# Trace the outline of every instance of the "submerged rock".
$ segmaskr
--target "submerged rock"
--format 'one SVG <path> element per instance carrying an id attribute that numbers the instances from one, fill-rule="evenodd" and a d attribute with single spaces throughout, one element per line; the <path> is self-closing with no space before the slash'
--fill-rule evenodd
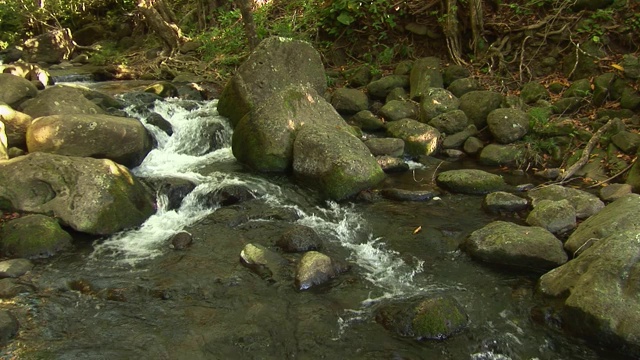
<path id="1" fill-rule="evenodd" d="M 242 263 L 264 279 L 271 281 L 278 281 L 282 279 L 288 263 L 288 261 L 278 253 L 258 244 L 254 244 L 250 243 L 245 246 L 241 252 L 240 256 Z"/>
<path id="2" fill-rule="evenodd" d="M 314 229 L 303 225 L 294 225 L 289 229 L 276 241 L 276 245 L 286 252 L 303 252 L 313 250 L 319 250 L 322 246 L 322 240 Z"/>
<path id="3" fill-rule="evenodd" d="M 296 270 L 295 281 L 295 287 L 299 290 L 305 290 L 315 286 L 318 286 L 326 283 L 348 269 L 347 265 L 335 261 L 325 254 L 315 251 L 310 251 L 304 254 Z"/>
<path id="4" fill-rule="evenodd" d="M 13 314 L 7 310 L 0 310 L 0 345 L 3 345 L 16 336 L 18 332 L 19 328 L 19 324 L 17 320 Z"/>
<path id="5" fill-rule="evenodd" d="M 483 194 L 504 189 L 506 184 L 501 176 L 489 173 L 485 171 L 473 169 L 465 169 L 461 170 L 452 170 L 443 172 L 438 175 L 436 180 L 439 186 L 443 187 L 453 192 L 468 194 Z"/>
<path id="6" fill-rule="evenodd" d="M 415 338 L 421 340 L 427 339 L 444 340 L 466 328 L 468 324 L 468 316 L 461 305 L 455 298 L 448 296 L 441 296 L 430 298 L 423 298 L 400 302 L 383 306 L 376 312 L 376 321 L 390 331 L 402 336 Z"/>
<path id="7" fill-rule="evenodd" d="M 13 259 L 2 261 L 0 263 L 0 278 L 16 278 L 23 275 L 32 269 L 34 265 L 30 260 L 22 258 L 17 259 Z"/>
<path id="8" fill-rule="evenodd" d="M 530 227 L 502 221 L 495 221 L 482 228 L 471 233 L 462 246 L 474 258 L 488 263 L 535 270 L 549 270 L 565 263 L 568 258 L 560 241 L 550 232 L 540 227 Z"/>

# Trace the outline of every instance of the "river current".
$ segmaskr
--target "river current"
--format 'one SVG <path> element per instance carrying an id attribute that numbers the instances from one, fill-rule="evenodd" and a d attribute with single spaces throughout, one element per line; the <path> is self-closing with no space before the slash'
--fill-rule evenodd
<path id="1" fill-rule="evenodd" d="M 482 197 L 443 193 L 436 199 L 425 202 L 403 202 L 384 200 L 369 202 L 325 202 L 313 192 L 295 185 L 287 176 L 253 174 L 237 163 L 231 152 L 231 129 L 225 119 L 217 114 L 216 101 L 200 102 L 171 99 L 156 103 L 153 110 L 169 121 L 174 131 L 171 137 L 152 125 L 146 125 L 158 144 L 132 173 L 148 181 L 168 178 L 189 180 L 197 185 L 176 210 L 165 209 L 166 198 L 158 197 L 158 212 L 138 228 L 101 239 L 89 239 L 76 234 L 76 251 L 37 263 L 30 280 L 36 285 L 33 291 L 13 299 L 22 328 L 17 338 L 1 353 L 3 359 L 470 359 L 475 360 L 530 359 L 624 359 L 594 348 L 554 327 L 553 316 L 545 312 L 546 304 L 534 294 L 537 276 L 489 267 L 473 261 L 457 247 L 471 232 L 500 217 L 481 210 Z M 293 270 L 301 255 L 285 255 L 291 264 L 290 270 L 273 281 L 242 266 L 239 255 L 246 243 L 258 243 L 272 248 L 281 233 L 294 223 L 313 227 L 324 240 L 323 253 L 348 262 L 352 268 L 326 286 L 298 292 L 293 285 Z M 375 310 L 382 305 L 424 295 L 451 295 L 463 305 L 470 318 L 468 328 L 446 340 L 419 341 L 389 332 L 375 321 Z M 433 188 L 434 169 L 413 162 L 411 172 L 388 176 L 381 187 L 421 190 Z M 203 196 L 229 185 L 241 185 L 251 189 L 257 198 L 231 206 L 204 203 Z M 183 230 L 193 234 L 194 244 L 182 251 L 170 249 L 169 237 Z M 213 122 L 221 126 L 216 141 L 224 146 L 218 149 L 203 151 L 203 138 Z M 144 116 L 130 109 L 130 115 L 145 121 Z M 439 170 L 460 165 L 443 165 Z"/>

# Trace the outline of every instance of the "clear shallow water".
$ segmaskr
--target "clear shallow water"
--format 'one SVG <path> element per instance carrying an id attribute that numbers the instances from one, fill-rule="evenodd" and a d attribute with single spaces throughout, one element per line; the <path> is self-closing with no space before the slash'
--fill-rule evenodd
<path id="1" fill-rule="evenodd" d="M 314 193 L 296 187 L 285 176 L 260 176 L 246 172 L 235 162 L 230 149 L 230 129 L 215 110 L 215 102 L 202 103 L 193 110 L 185 110 L 183 101 L 172 100 L 157 104 L 155 110 L 173 124 L 175 134 L 170 137 L 149 126 L 159 145 L 133 173 L 144 179 L 181 178 L 198 184 L 179 209 L 166 211 L 160 198 L 158 212 L 138 229 L 91 241 L 78 240 L 78 251 L 38 264 L 32 279 L 38 291 L 17 299 L 17 315 L 23 325 L 20 337 L 5 350 L 3 358 L 108 359 L 570 359 L 614 358 L 531 320 L 531 310 L 542 305 L 534 295 L 536 276 L 495 269 L 473 262 L 457 248 L 467 234 L 498 218 L 480 209 L 481 197 L 444 194 L 437 201 L 409 203 L 382 200 L 370 203 L 338 203 L 318 201 Z M 294 223 L 311 226 L 325 241 L 324 253 L 349 262 L 353 269 L 323 287 L 300 293 L 293 288 L 294 268 L 301 255 L 285 255 L 291 264 L 273 283 L 240 264 L 239 253 L 248 242 L 270 246 Z M 453 295 L 464 307 L 470 318 L 469 328 L 445 341 L 418 341 L 393 335 L 375 322 L 374 311 L 383 304 L 422 295 Z M 238 183 L 252 189 L 258 198 L 232 207 L 203 206 L 198 195 Z M 388 177 L 384 186 L 418 189 L 432 187 L 433 170 L 413 164 L 414 172 Z M 223 124 L 228 132 L 216 139 L 225 146 L 217 150 L 199 154 L 201 129 L 213 122 Z M 184 229 L 194 236 L 194 245 L 186 251 L 172 251 L 168 245 L 169 237 Z"/>

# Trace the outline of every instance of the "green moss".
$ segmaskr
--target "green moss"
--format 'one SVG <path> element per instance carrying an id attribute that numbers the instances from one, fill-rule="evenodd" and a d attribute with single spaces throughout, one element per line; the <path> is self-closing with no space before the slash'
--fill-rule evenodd
<path id="1" fill-rule="evenodd" d="M 416 313 L 412 321 L 412 326 L 414 335 L 419 338 L 440 339 L 446 338 L 465 327 L 468 320 L 467 316 L 463 311 L 460 305 L 452 298 L 444 298 L 440 297 L 438 298 L 430 299 L 423 301 L 416 306 Z"/>

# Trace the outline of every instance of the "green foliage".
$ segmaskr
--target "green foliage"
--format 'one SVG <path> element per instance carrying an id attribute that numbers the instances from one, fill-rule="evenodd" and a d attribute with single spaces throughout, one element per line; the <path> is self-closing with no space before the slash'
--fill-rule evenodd
<path id="1" fill-rule="evenodd" d="M 373 0 L 369 1 L 349 0 L 336 0 L 331 2 L 326 6 L 322 8 L 320 15 L 322 28 L 330 35 L 337 37 L 343 35 L 349 36 L 353 34 L 357 31 L 374 31 L 379 36 L 376 40 L 380 41 L 387 38 L 388 32 L 396 28 L 399 17 L 404 15 L 404 9 L 399 2 L 387 0 Z"/>
<path id="2" fill-rule="evenodd" d="M 123 53 L 118 48 L 116 42 L 104 42 L 97 46 L 96 45 L 97 51 L 92 53 L 89 58 L 89 62 L 93 65 L 102 66 L 115 63 L 118 64 L 126 64 L 127 60 Z"/>

